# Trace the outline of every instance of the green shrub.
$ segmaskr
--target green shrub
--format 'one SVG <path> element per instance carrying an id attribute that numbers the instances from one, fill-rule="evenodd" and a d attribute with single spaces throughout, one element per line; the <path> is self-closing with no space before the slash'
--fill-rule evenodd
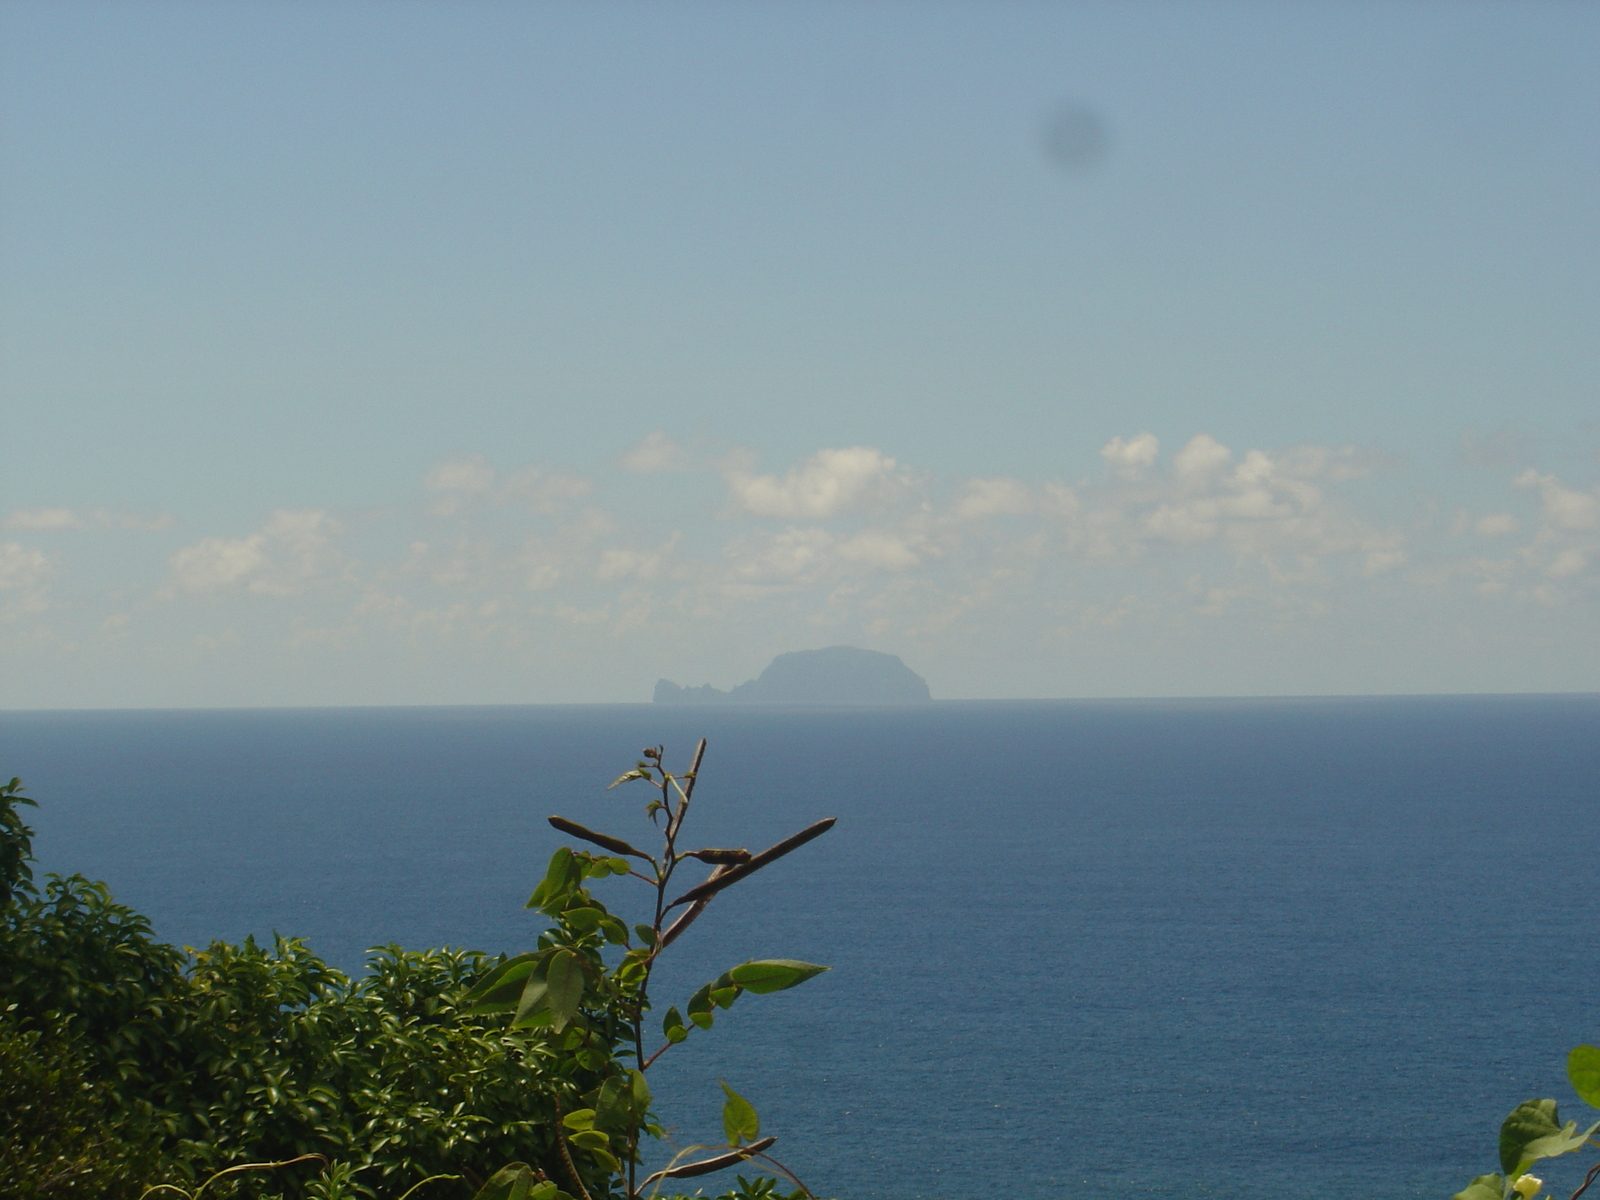
<path id="1" fill-rule="evenodd" d="M 216 943 L 192 955 L 153 939 L 147 919 L 112 900 L 105 886 L 73 875 L 35 886 L 29 866 L 33 832 L 20 819 L 17 806 L 31 803 L 15 780 L 0 790 L 0 879 L 7 902 L 0 916 L 0 995 L 6 996 L 6 1054 L 31 1068 L 7 1077 L 29 1105 L 29 1130 L 0 1141 L 0 1169 L 9 1181 L 38 1172 L 41 1156 L 72 1162 L 84 1148 L 96 1147 L 95 1186 L 107 1200 L 136 1195 L 156 1177 L 193 1183 L 228 1165 L 322 1154 L 353 1171 L 356 1193 L 394 1195 L 426 1176 L 449 1172 L 461 1180 L 439 1186 L 465 1196 L 508 1160 L 556 1168 L 547 1056 L 525 1039 L 463 1012 L 468 986 L 497 960 L 457 951 L 404 952 L 392 946 L 377 955 L 368 974 L 353 981 L 289 938 L 270 947 Z M 229 1181 L 237 1193 L 305 1196 L 310 1173 L 303 1170 Z"/>
<path id="2" fill-rule="evenodd" d="M 13 1018 L 0 1018 L 0 1143 L 0 1195 L 10 1200 L 43 1200 L 47 1198 L 109 1200 L 137 1196 L 136 1182 L 151 1177 L 160 1167 L 154 1143 L 127 1129 L 117 1105 L 104 1086 L 90 1077 L 83 1062 L 68 1049 L 43 1037 L 38 1031 L 22 1031 Z"/>
<path id="3" fill-rule="evenodd" d="M 551 824 L 612 853 L 557 850 L 529 904 L 554 922 L 531 952 L 510 959 L 452 950 L 378 950 L 364 976 L 353 980 L 289 938 L 185 951 L 155 940 L 148 921 L 82 876 L 32 878 L 32 832 L 18 808 L 32 803 L 15 779 L 0 789 L 0 1063 L 0 1111 L 13 1115 L 0 1142 L 0 1196 L 133 1200 L 158 1182 L 157 1196 L 279 1196 L 285 1200 L 396 1199 L 424 1182 L 430 1199 L 569 1200 L 561 1186 L 598 1200 L 761 1160 L 777 1168 L 752 1107 L 729 1088 L 724 1109 L 728 1148 L 690 1162 L 695 1147 L 642 1184 L 636 1183 L 640 1134 L 660 1136 L 644 1074 L 656 1060 L 744 993 L 761 994 L 794 986 L 826 969 L 783 959 L 737 965 L 665 1015 L 659 1050 L 646 1052 L 649 977 L 656 960 L 722 890 L 831 827 L 825 820 L 762 853 L 678 847 L 705 743 L 681 779 L 664 771 L 658 747 L 622 779 L 648 781 L 659 793 L 646 810 L 663 837 L 656 857 L 559 817 Z M 631 875 L 650 885 L 650 921 L 628 928 L 587 889 L 586 880 Z M 742 1179 L 725 1200 L 789 1200 L 771 1178 Z M 673 876 L 693 860 L 710 865 L 710 875 L 673 900 Z"/>

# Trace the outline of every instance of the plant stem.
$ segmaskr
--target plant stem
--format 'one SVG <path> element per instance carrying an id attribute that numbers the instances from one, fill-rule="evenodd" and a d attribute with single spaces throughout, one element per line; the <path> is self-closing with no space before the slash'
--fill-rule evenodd
<path id="1" fill-rule="evenodd" d="M 572 1160 L 567 1144 L 564 1121 L 564 1112 L 558 1095 L 551 1095 L 557 1118 L 556 1128 L 557 1146 L 559 1154 L 567 1171 L 584 1200 L 592 1200 Z"/>
<path id="2" fill-rule="evenodd" d="M 1589 1170 L 1582 1185 L 1574 1192 L 1570 1200 L 1577 1200 L 1590 1186 L 1600 1174 L 1600 1163 L 1597 1163 L 1594 1167 Z"/>
<path id="3" fill-rule="evenodd" d="M 801 1191 L 812 1200 L 816 1200 L 815 1196 L 791 1170 L 767 1154 L 761 1154 L 756 1156 L 772 1164 L 798 1186 Z"/>

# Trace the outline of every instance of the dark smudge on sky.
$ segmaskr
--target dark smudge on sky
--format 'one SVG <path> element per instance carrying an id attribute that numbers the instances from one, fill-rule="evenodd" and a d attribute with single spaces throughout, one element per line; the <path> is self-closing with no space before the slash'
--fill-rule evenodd
<path id="1" fill-rule="evenodd" d="M 1111 150 L 1111 138 L 1104 118 L 1092 106 L 1079 102 L 1067 102 L 1056 106 L 1047 116 L 1042 126 L 1042 145 L 1047 158 L 1058 167 L 1073 171 L 1079 171 L 1099 166 L 1108 158 Z"/>

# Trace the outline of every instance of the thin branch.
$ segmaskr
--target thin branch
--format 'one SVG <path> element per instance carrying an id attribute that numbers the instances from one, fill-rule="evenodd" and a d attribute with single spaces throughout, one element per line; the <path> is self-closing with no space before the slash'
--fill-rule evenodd
<path id="1" fill-rule="evenodd" d="M 1597 1163 L 1594 1167 L 1589 1170 L 1582 1185 L 1574 1192 L 1570 1200 L 1577 1200 L 1584 1193 L 1600 1174 L 1600 1163 Z"/>
<path id="2" fill-rule="evenodd" d="M 427 1184 L 439 1180 L 456 1180 L 462 1177 L 452 1174 L 437 1174 L 428 1177 L 416 1184 L 400 1197 L 400 1200 L 408 1200 L 414 1193 Z"/>
<path id="3" fill-rule="evenodd" d="M 679 936 L 704 910 L 709 903 L 709 897 L 697 902 L 677 918 L 674 922 L 658 939 L 656 953 L 663 949 Z"/>
<path id="4" fill-rule="evenodd" d="M 569 1152 L 564 1121 L 564 1113 L 558 1096 L 552 1094 L 552 1100 L 557 1115 L 556 1138 L 559 1154 L 571 1178 L 577 1187 L 584 1200 L 593 1200 L 577 1171 Z"/>

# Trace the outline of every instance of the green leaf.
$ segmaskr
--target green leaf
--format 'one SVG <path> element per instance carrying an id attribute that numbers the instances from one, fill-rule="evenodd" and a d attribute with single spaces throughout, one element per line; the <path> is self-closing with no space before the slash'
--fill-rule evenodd
<path id="1" fill-rule="evenodd" d="M 1560 1131 L 1556 1101 L 1548 1099 L 1526 1101 L 1514 1108 L 1502 1124 L 1499 1136 L 1499 1154 L 1503 1175 L 1514 1180 L 1524 1172 L 1525 1159 L 1523 1150 L 1533 1142 Z"/>
<path id="2" fill-rule="evenodd" d="M 549 1180 L 536 1184 L 528 1191 L 526 1200 L 564 1200 L 565 1194 L 560 1191 L 555 1183 Z"/>
<path id="3" fill-rule="evenodd" d="M 594 932 L 598 927 L 604 914 L 598 908 L 586 906 L 566 909 L 561 915 L 561 920 L 579 932 L 585 934 Z"/>
<path id="4" fill-rule="evenodd" d="M 469 1012 L 476 1014 L 510 1011 L 515 1007 L 526 977 L 533 972 L 541 954 L 528 952 L 499 965 L 468 992 Z"/>
<path id="5" fill-rule="evenodd" d="M 494 1174 L 477 1193 L 474 1200 L 529 1200 L 534 1183 L 533 1171 L 527 1164 L 516 1162 L 507 1165 Z"/>
<path id="6" fill-rule="evenodd" d="M 712 995 L 712 984 L 706 984 L 694 993 L 687 1005 L 687 1015 L 690 1021 L 702 1029 L 710 1029 L 713 1023 L 711 993 Z"/>
<path id="7" fill-rule="evenodd" d="M 614 917 L 606 916 L 600 922 L 600 931 L 608 942 L 615 945 L 626 945 L 628 941 L 628 932 L 625 924 L 621 921 Z"/>
<path id="8" fill-rule="evenodd" d="M 1570 1083 L 1579 1098 L 1592 1107 L 1600 1108 L 1600 1048 L 1588 1045 L 1581 1045 L 1570 1051 L 1567 1062 L 1567 1072 Z"/>
<path id="9" fill-rule="evenodd" d="M 722 1112 L 723 1125 L 729 1146 L 738 1146 L 746 1140 L 755 1140 L 759 1135 L 760 1128 L 758 1115 L 750 1103 L 731 1089 L 724 1081 L 718 1080 L 727 1097 Z"/>
<path id="10" fill-rule="evenodd" d="M 1557 1103 L 1550 1099 L 1529 1100 L 1515 1108 L 1502 1125 L 1499 1144 L 1502 1169 L 1507 1178 L 1515 1180 L 1538 1160 L 1564 1154 L 1579 1149 L 1600 1126 L 1599 1122 L 1579 1134 L 1576 1121 L 1560 1124 Z"/>
<path id="11" fill-rule="evenodd" d="M 628 1095 L 631 1109 L 634 1116 L 641 1119 L 646 1115 L 653 1099 L 644 1073 L 636 1068 L 629 1068 L 628 1073 Z"/>
<path id="12" fill-rule="evenodd" d="M 777 959 L 751 961 L 734 968 L 727 974 L 731 981 L 756 994 L 766 994 L 791 988 L 829 969 L 828 967 L 792 960 Z"/>
<path id="13" fill-rule="evenodd" d="M 570 1134 L 568 1140 L 573 1144 L 592 1150 L 605 1150 L 609 1148 L 610 1142 L 606 1134 L 597 1130 L 589 1129 Z"/>
<path id="14" fill-rule="evenodd" d="M 548 1003 L 548 986 L 546 980 L 535 975 L 529 977 L 520 995 L 512 1022 L 512 1028 L 525 1028 L 531 1015 L 536 1013 Z"/>
<path id="15" fill-rule="evenodd" d="M 682 1015 L 676 1007 L 672 1006 L 667 1010 L 662 1023 L 663 1033 L 671 1040 L 675 1031 L 684 1032 L 684 1020 Z"/>
<path id="16" fill-rule="evenodd" d="M 632 770 L 625 772 L 618 777 L 608 786 L 607 790 L 613 789 L 626 782 L 637 779 L 649 779 L 650 777 L 644 770 L 637 768 Z"/>
<path id="17" fill-rule="evenodd" d="M 636 924 L 633 928 L 634 932 L 640 941 L 647 946 L 654 946 L 656 939 L 656 935 L 654 930 L 651 926 L 642 924 Z"/>
<path id="18" fill-rule="evenodd" d="M 575 1110 L 563 1117 L 563 1124 L 568 1130 L 579 1131 L 594 1128 L 596 1109 L 587 1108 Z"/>
<path id="19" fill-rule="evenodd" d="M 1497 1174 L 1490 1174 L 1477 1177 L 1471 1181 L 1467 1187 L 1453 1196 L 1451 1200 L 1502 1200 L 1505 1186 L 1504 1176 Z"/>
<path id="20" fill-rule="evenodd" d="M 582 865 L 568 847 L 560 847 L 553 854 L 548 865 L 545 878 L 535 889 L 525 907 L 552 910 L 577 886 L 581 879 Z"/>
<path id="21" fill-rule="evenodd" d="M 614 1175 L 621 1175 L 621 1165 L 617 1158 L 607 1150 L 592 1146 L 589 1150 L 589 1155 Z"/>
<path id="22" fill-rule="evenodd" d="M 571 950 L 557 949 L 551 956 L 546 968 L 547 993 L 544 1001 L 554 1017 L 553 1027 L 558 1031 L 565 1027 L 578 1012 L 584 989 L 584 971 L 578 955 Z"/>
<path id="23" fill-rule="evenodd" d="M 611 871 L 614 875 L 623 876 L 630 874 L 632 867 L 625 858 L 619 857 L 613 857 L 608 860 Z"/>

